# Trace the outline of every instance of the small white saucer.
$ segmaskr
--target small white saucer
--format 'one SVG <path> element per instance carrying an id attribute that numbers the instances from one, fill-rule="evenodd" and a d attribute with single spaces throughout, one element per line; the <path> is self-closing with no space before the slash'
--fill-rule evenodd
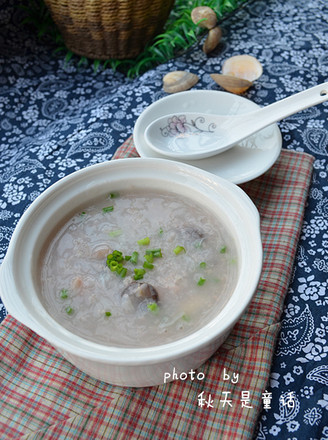
<path id="1" fill-rule="evenodd" d="M 261 175 L 273 165 L 279 156 L 282 145 L 282 137 L 277 124 L 273 124 L 245 140 L 227 151 L 205 159 L 182 161 L 210 172 L 236 184 L 240 184 L 251 180 Z M 212 90 L 194 90 L 169 95 L 155 102 L 146 108 L 136 121 L 133 134 L 134 142 L 140 157 L 161 158 L 168 158 L 156 152 L 149 147 L 144 137 L 145 128 L 155 119 L 167 114 L 176 113 L 183 114 L 184 111 L 193 112 L 202 112 L 212 114 L 232 115 L 246 113 L 260 107 L 246 98 L 230 93 Z"/>

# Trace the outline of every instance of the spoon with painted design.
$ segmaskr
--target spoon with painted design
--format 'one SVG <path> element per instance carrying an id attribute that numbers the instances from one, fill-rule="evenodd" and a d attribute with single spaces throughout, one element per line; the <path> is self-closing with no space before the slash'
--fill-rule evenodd
<path id="1" fill-rule="evenodd" d="M 149 147 L 158 153 L 170 158 L 196 160 L 216 155 L 227 150 L 253 134 L 270 125 L 302 110 L 319 104 L 328 100 L 328 82 L 326 82 L 288 97 L 262 108 L 244 114 L 232 115 L 219 115 L 194 112 L 177 113 L 163 116 L 150 123 L 145 130 L 145 138 Z"/>

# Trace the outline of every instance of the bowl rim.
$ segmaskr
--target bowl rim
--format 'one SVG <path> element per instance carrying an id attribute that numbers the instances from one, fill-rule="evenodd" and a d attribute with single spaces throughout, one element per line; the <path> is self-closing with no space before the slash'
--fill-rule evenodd
<path id="1" fill-rule="evenodd" d="M 166 360 L 185 356 L 200 349 L 231 329 L 245 311 L 255 292 L 262 270 L 262 250 L 259 214 L 249 196 L 240 188 L 234 184 L 222 178 L 187 164 L 166 159 L 158 158 L 125 158 L 94 165 L 76 171 L 54 183 L 37 198 L 24 213 L 15 229 L 6 255 L 0 270 L 0 293 L 6 308 L 14 317 L 55 346 L 66 352 L 100 362 L 124 365 L 139 365 L 147 363 L 151 364 Z M 253 252 L 256 257 L 256 266 L 252 267 L 253 272 L 248 293 L 238 304 L 239 310 L 222 323 L 221 312 L 205 325 L 191 334 L 168 343 L 155 346 L 134 348 L 107 346 L 93 342 L 76 335 L 63 327 L 48 314 L 47 321 L 50 329 L 46 328 L 30 316 L 26 316 L 26 312 L 30 313 L 17 291 L 13 294 L 15 282 L 11 267 L 14 263 L 13 256 L 19 245 L 26 223 L 42 209 L 43 204 L 47 204 L 51 198 L 67 190 L 70 185 L 76 185 L 81 181 L 88 181 L 93 174 L 114 170 L 118 173 L 123 170 L 147 170 L 155 169 L 150 174 L 162 169 L 162 173 L 170 171 L 167 178 L 171 180 L 173 171 L 181 178 L 188 178 L 188 184 L 201 182 L 212 187 L 214 192 L 220 189 L 226 192 L 229 198 L 235 199 L 252 221 L 248 222 L 252 237 Z M 60 328 L 59 336 L 50 330 Z M 60 335 L 67 335 L 66 339 Z M 37 313 L 41 311 L 36 308 Z M 194 181 L 190 181 L 191 176 Z"/>

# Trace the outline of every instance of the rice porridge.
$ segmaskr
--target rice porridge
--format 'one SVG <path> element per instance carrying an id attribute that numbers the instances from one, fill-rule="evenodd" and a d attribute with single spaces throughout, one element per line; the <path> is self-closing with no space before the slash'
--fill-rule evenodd
<path id="1" fill-rule="evenodd" d="M 225 304 L 233 292 L 238 276 L 237 252 L 232 238 L 209 210 L 175 194 L 150 191 L 146 194 L 138 190 L 113 193 L 76 213 L 51 236 L 42 254 L 41 265 L 42 302 L 51 316 L 68 330 L 84 338 L 106 345 L 128 347 L 141 347 L 164 344 L 188 335 L 210 321 Z"/>

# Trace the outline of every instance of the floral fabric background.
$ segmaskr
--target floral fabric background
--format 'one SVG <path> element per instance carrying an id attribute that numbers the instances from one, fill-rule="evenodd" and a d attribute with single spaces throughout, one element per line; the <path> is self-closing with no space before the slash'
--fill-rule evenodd
<path id="1" fill-rule="evenodd" d="M 219 73 L 224 60 L 232 55 L 246 53 L 257 57 L 264 66 L 264 74 L 244 96 L 262 106 L 328 80 L 328 4 L 323 0 L 257 0 L 222 24 L 223 38 L 217 50 L 208 57 L 201 51 L 201 44 L 187 53 L 132 80 L 110 70 L 94 71 L 92 66 L 77 67 L 77 62 L 65 63 L 64 57 L 53 54 L 54 47 L 48 39 L 39 40 L 33 29 L 21 24 L 23 13 L 14 0 L 0 0 L 0 260 L 4 258 L 13 231 L 23 212 L 42 191 L 62 177 L 83 167 L 109 160 L 122 142 L 131 134 L 138 115 L 151 103 L 166 95 L 162 88 L 162 76 L 170 70 L 187 70 L 197 74 L 201 79 L 194 88 L 220 90 L 210 77 L 210 73 Z M 257 439 L 328 439 L 328 165 L 328 105 L 326 103 L 296 114 L 279 123 L 283 138 L 283 148 L 306 152 L 315 156 L 313 179 L 292 279 L 286 299 L 281 331 L 272 368 L 271 380 L 267 390 L 271 395 L 268 409 L 264 409 L 257 428 Z M 0 304 L 1 319 L 7 314 L 4 305 Z M 293 397 L 290 405 L 285 405 L 287 397 Z"/>

